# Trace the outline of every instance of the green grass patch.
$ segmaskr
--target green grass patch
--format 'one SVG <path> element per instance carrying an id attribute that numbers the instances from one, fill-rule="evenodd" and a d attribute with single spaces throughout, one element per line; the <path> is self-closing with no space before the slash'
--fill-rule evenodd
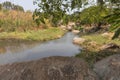
<path id="1" fill-rule="evenodd" d="M 88 63 L 92 68 L 95 62 L 96 64 L 96 62 L 101 60 L 107 57 L 115 54 L 119 54 L 120 50 L 120 49 L 115 49 L 117 50 L 106 50 L 96 51 L 84 50 L 80 52 L 82 53 L 77 54 L 76 57 L 84 59 L 87 63 L 88 61 Z"/>
<path id="2" fill-rule="evenodd" d="M 3 40 L 15 39 L 18 40 L 29 40 L 34 41 L 32 40 L 39 41 L 44 41 L 53 39 L 58 38 L 58 37 L 63 35 L 63 34 L 66 32 L 58 28 L 47 28 L 49 29 L 36 30 L 38 31 L 31 30 L 24 32 L 4 32 L 0 33 L 0 39 Z"/>
<path id="3" fill-rule="evenodd" d="M 115 43 L 119 45 L 120 45 L 120 39 L 118 39 L 112 40 L 106 37 L 104 37 L 100 34 L 93 34 L 89 35 L 81 36 L 84 38 L 91 41 L 95 41 L 97 43 L 101 45 L 108 43 Z"/>
<path id="4" fill-rule="evenodd" d="M 92 34 L 88 35 L 82 36 L 82 38 L 86 39 L 86 42 L 82 43 L 84 44 L 79 44 L 83 47 L 85 48 L 80 52 L 82 53 L 77 54 L 76 57 L 82 58 L 87 61 L 90 65 L 91 66 L 93 66 L 93 64 L 100 60 L 105 58 L 111 55 L 115 54 L 119 54 L 120 53 L 120 49 L 105 49 L 101 50 L 100 48 L 105 44 L 110 43 L 114 43 L 118 45 L 120 45 L 120 39 L 119 38 L 114 40 L 109 39 L 108 37 L 104 37 L 100 34 Z M 94 45 L 89 43 L 92 41 L 97 43 Z"/>

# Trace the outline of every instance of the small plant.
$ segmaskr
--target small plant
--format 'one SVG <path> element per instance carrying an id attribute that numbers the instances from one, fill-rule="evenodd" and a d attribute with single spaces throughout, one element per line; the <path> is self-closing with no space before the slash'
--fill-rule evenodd
<path id="1" fill-rule="evenodd" d="M 75 30 L 79 30 L 82 31 L 84 29 L 80 26 L 75 26 L 74 28 Z"/>

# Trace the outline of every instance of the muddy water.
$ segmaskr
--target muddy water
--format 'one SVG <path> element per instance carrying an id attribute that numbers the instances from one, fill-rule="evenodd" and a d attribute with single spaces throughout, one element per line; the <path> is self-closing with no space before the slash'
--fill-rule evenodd
<path id="1" fill-rule="evenodd" d="M 36 42 L 38 43 L 34 42 L 28 43 L 27 44 L 22 42 L 20 43 L 8 42 L 9 44 L 3 47 L 0 47 L 1 52 L 0 57 L 0 64 L 4 64 L 16 62 L 21 62 L 25 61 L 36 60 L 44 57 L 55 56 L 73 56 L 78 53 L 80 52 L 80 50 L 79 46 L 73 44 L 72 41 L 75 36 L 77 36 L 70 32 L 69 32 L 65 34 L 62 38 L 46 42 L 42 43 Z M 7 44 L 6 42 L 5 44 Z"/>

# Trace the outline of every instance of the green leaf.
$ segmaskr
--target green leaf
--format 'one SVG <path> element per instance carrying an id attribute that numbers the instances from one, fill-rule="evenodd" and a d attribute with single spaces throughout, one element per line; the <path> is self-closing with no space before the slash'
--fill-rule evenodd
<path id="1" fill-rule="evenodd" d="M 42 0 L 42 2 L 46 2 L 46 0 Z"/>
<path id="2" fill-rule="evenodd" d="M 73 0 L 71 4 L 71 9 L 74 9 L 75 5 L 75 1 Z"/>
<path id="3" fill-rule="evenodd" d="M 118 28 L 115 33 L 113 37 L 111 38 L 114 39 L 116 38 L 119 37 L 120 33 L 120 28 Z"/>
<path id="4" fill-rule="evenodd" d="M 49 9 L 49 6 L 46 2 L 45 5 L 46 9 Z"/>

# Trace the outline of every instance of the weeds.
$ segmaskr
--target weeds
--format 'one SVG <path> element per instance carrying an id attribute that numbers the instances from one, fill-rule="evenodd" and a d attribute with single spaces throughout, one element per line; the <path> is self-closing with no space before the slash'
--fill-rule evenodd
<path id="1" fill-rule="evenodd" d="M 37 31 L 31 30 L 24 32 L 16 32 L 18 31 L 14 32 L 4 32 L 0 33 L 0 37 L 1 41 L 2 39 L 7 40 L 11 39 L 22 40 L 31 40 L 40 41 L 44 41 L 53 39 L 58 38 L 59 34 L 61 37 L 64 33 L 64 31 L 58 28 L 51 28 L 47 29 L 39 30 Z"/>

